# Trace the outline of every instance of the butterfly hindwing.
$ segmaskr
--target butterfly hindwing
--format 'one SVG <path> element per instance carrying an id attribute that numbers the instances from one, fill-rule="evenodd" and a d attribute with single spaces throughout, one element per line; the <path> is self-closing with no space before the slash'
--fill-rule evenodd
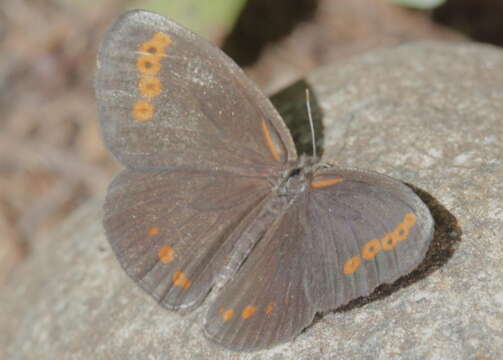
<path id="1" fill-rule="evenodd" d="M 318 172 L 303 193 L 299 193 L 290 206 L 281 213 L 257 245 L 235 277 L 226 285 L 210 308 L 206 319 L 205 332 L 210 339 L 233 350 L 258 350 L 291 340 L 310 324 L 315 313 L 334 309 L 358 297 L 369 295 L 379 284 L 390 283 L 413 270 L 422 260 L 432 238 L 433 224 L 430 213 L 424 204 L 408 187 L 388 177 L 369 171 L 337 169 L 327 169 Z"/>
<path id="2" fill-rule="evenodd" d="M 239 173 L 270 173 L 296 157 L 295 150 L 290 134 L 273 106 L 245 76 L 238 66 L 220 50 L 192 32 L 157 14 L 139 10 L 126 13 L 109 30 L 99 54 L 96 87 L 98 105 L 105 142 L 113 154 L 128 167 L 140 169 L 168 169 L 227 170 Z"/>
<path id="3" fill-rule="evenodd" d="M 269 190 L 267 184 L 260 178 L 243 177 L 224 173 L 210 174 L 198 172 L 174 171 L 161 171 L 155 172 L 124 170 L 110 185 L 105 204 L 104 226 L 106 234 L 119 261 L 128 274 L 146 291 L 166 307 L 172 309 L 189 308 L 198 305 L 204 298 L 213 285 L 216 277 L 222 270 L 228 251 L 234 247 L 233 241 L 237 238 L 233 234 L 248 221 L 246 215 L 258 206 Z"/>
<path id="4" fill-rule="evenodd" d="M 293 339 L 300 331 L 311 323 L 315 314 L 315 308 L 309 301 L 306 284 L 308 269 L 304 258 L 306 229 L 304 221 L 305 204 L 299 201 L 294 203 L 277 218 L 253 250 L 236 276 L 226 284 L 210 307 L 205 322 L 205 334 L 213 341 L 233 350 L 252 351 L 270 347 Z"/>
<path id="5" fill-rule="evenodd" d="M 433 221 L 430 213 L 426 206 L 410 188 L 391 178 L 371 171 L 342 169 L 327 169 L 317 173 L 310 185 L 306 216 L 309 227 L 308 241 L 312 243 L 310 256 L 311 280 L 310 296 L 318 311 L 333 309 L 355 298 L 368 295 L 378 286 L 384 283 L 391 283 L 400 277 L 409 273 L 422 261 L 433 236 Z"/>

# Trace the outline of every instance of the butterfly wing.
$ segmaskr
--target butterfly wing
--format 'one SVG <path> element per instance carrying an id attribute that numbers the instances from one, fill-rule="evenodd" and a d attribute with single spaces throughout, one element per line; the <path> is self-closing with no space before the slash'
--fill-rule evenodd
<path id="1" fill-rule="evenodd" d="M 290 161 L 296 160 L 295 149 L 290 135 L 282 120 L 272 105 L 246 77 L 236 64 L 217 48 L 192 32 L 157 14 L 136 10 L 122 15 L 107 33 L 98 57 L 98 67 L 96 77 L 96 94 L 105 142 L 113 154 L 127 167 L 139 169 L 174 169 L 227 170 L 238 173 L 268 173 Z"/>
<path id="2" fill-rule="evenodd" d="M 300 331 L 311 323 L 315 314 L 315 307 L 311 304 L 308 296 L 306 283 L 309 264 L 304 261 L 306 240 L 305 201 L 296 201 L 280 215 L 254 249 L 236 276 L 226 284 L 210 307 L 206 319 L 204 331 L 208 338 L 230 349 L 242 351 L 254 351 L 273 346 L 293 339 Z"/>
<path id="3" fill-rule="evenodd" d="M 308 190 L 298 196 L 291 206 L 280 216 L 254 249 L 236 276 L 223 289 L 208 311 L 205 327 L 206 335 L 214 341 L 234 350 L 258 350 L 291 340 L 310 324 L 316 312 L 335 309 L 355 298 L 370 294 L 379 284 L 391 282 L 413 270 L 422 260 L 432 238 L 433 222 L 430 213 L 424 204 L 408 187 L 388 177 L 369 171 L 332 169 L 318 172 L 310 182 Z"/>
<path id="4" fill-rule="evenodd" d="M 297 158 L 289 132 L 268 99 L 264 97 L 227 56 L 198 36 L 162 16 L 144 11 L 131 11 L 122 16 L 108 31 L 99 55 L 96 79 L 96 93 L 105 142 L 114 155 L 130 169 L 120 174 L 109 187 L 105 207 L 104 224 L 107 236 L 120 263 L 131 277 L 165 306 L 171 309 L 189 308 L 198 305 L 221 274 L 224 264 L 233 263 L 223 272 L 231 273 L 252 245 L 236 245 L 242 233 L 260 207 L 261 201 L 271 189 L 270 179 L 283 171 L 287 163 Z"/>
<path id="5" fill-rule="evenodd" d="M 269 185 L 261 178 L 243 177 L 230 174 L 180 171 L 161 171 L 155 172 L 137 171 L 128 169 L 119 174 L 110 185 L 104 208 L 104 225 L 107 237 L 120 263 L 131 278 L 163 305 L 170 309 L 192 308 L 200 303 L 213 285 L 243 227 L 249 223 L 269 190 Z"/>
<path id="6" fill-rule="evenodd" d="M 309 293 L 311 301 L 318 311 L 333 309 L 358 297 L 368 295 L 379 285 L 392 282 L 416 268 L 423 259 L 433 237 L 433 220 L 427 207 L 411 189 L 398 181 L 388 177 L 371 171 L 340 169 L 331 169 L 318 172 L 310 184 L 306 215 L 309 226 L 309 234 L 307 238 L 311 243 L 310 258 L 305 260 L 311 263 L 310 288 Z"/>

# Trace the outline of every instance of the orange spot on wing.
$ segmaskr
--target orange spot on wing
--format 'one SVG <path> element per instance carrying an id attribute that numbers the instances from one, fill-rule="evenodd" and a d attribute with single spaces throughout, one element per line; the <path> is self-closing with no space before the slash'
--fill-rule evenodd
<path id="1" fill-rule="evenodd" d="M 256 307 L 254 306 L 248 305 L 250 306 L 246 306 L 242 312 L 241 316 L 243 319 L 247 319 L 254 315 L 256 311 Z"/>
<path id="2" fill-rule="evenodd" d="M 234 315 L 234 310 L 230 309 L 228 310 L 220 309 L 220 312 L 222 315 L 224 322 L 226 322 L 232 319 Z"/>
<path id="3" fill-rule="evenodd" d="M 416 222 L 417 219 L 415 214 L 413 213 L 406 213 L 404 217 L 404 219 L 403 223 L 409 228 L 413 226 Z"/>
<path id="4" fill-rule="evenodd" d="M 165 46 L 162 44 L 153 40 L 150 40 L 140 45 L 138 49 L 140 52 L 147 53 L 151 55 L 155 55 L 159 56 L 165 54 Z"/>
<path id="5" fill-rule="evenodd" d="M 271 136 L 271 134 L 267 125 L 265 121 L 263 120 L 261 124 L 263 133 L 266 141 L 266 144 L 269 149 L 275 160 L 279 161 L 280 159 L 280 154 Z"/>
<path id="6" fill-rule="evenodd" d="M 135 103 L 132 111 L 133 115 L 136 120 L 141 122 L 149 120 L 153 117 L 155 108 L 154 107 L 150 102 L 144 100 L 140 100 Z"/>
<path id="7" fill-rule="evenodd" d="M 270 314 L 272 313 L 274 309 L 274 305 L 273 304 L 269 304 L 266 308 L 266 314 Z"/>
<path id="8" fill-rule="evenodd" d="M 165 49 L 170 45 L 172 41 L 170 36 L 163 33 L 159 32 L 154 34 L 151 39 L 146 42 L 141 44 L 138 49 L 141 52 L 147 53 L 152 55 L 156 55 L 158 56 L 163 55 L 166 53 Z"/>
<path id="9" fill-rule="evenodd" d="M 344 264 L 343 269 L 344 274 L 349 275 L 353 273 L 357 270 L 361 263 L 361 260 L 359 256 L 355 256 L 351 258 Z"/>
<path id="10" fill-rule="evenodd" d="M 311 187 L 314 188 L 321 188 L 330 186 L 334 185 L 343 181 L 344 179 L 340 177 L 334 177 L 336 178 L 331 178 L 320 180 L 315 181 L 311 182 Z"/>
<path id="11" fill-rule="evenodd" d="M 408 226 L 404 223 L 400 223 L 395 229 L 392 234 L 392 237 L 396 238 L 398 242 L 399 242 L 403 241 L 407 239 L 409 235 L 409 230 Z"/>
<path id="12" fill-rule="evenodd" d="M 396 236 L 395 237 L 393 232 L 391 232 L 387 234 L 381 239 L 381 243 L 383 250 L 388 251 L 392 250 L 397 246 L 398 240 Z"/>
<path id="13" fill-rule="evenodd" d="M 175 253 L 174 249 L 170 246 L 167 245 L 162 247 L 161 248 L 159 251 L 159 258 L 162 263 L 167 264 L 172 262 L 174 258 Z"/>
<path id="14" fill-rule="evenodd" d="M 161 83 L 159 79 L 155 77 L 150 77 L 144 76 L 140 78 L 138 86 L 139 92 L 145 97 L 152 98 L 157 96 L 160 95 L 161 91 Z"/>
<path id="15" fill-rule="evenodd" d="M 137 70 L 142 73 L 150 75 L 156 75 L 159 71 L 161 66 L 160 62 L 161 58 L 160 56 L 152 55 L 140 55 L 139 57 L 138 55 L 136 66 L 137 64 Z"/>
<path id="16" fill-rule="evenodd" d="M 159 227 L 154 227 L 156 226 L 149 228 L 148 233 L 149 236 L 154 236 L 158 234 L 159 234 L 160 230 Z"/>
<path id="17" fill-rule="evenodd" d="M 381 244 L 378 239 L 373 239 L 366 243 L 362 248 L 361 254 L 363 258 L 368 260 L 372 259 L 380 252 L 381 248 Z"/>
<path id="18" fill-rule="evenodd" d="M 175 272 L 172 278 L 173 283 L 177 286 L 181 287 L 186 290 L 187 289 L 191 286 L 191 282 L 186 276 L 183 272 Z"/>
<path id="19" fill-rule="evenodd" d="M 172 41 L 172 39 L 170 35 L 160 32 L 158 32 L 154 34 L 151 40 L 152 41 L 153 41 L 160 44 L 165 47 L 169 47 L 171 45 Z"/>

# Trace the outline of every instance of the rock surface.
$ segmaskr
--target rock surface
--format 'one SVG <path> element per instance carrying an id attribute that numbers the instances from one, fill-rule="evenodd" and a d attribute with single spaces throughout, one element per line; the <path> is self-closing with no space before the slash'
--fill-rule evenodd
<path id="1" fill-rule="evenodd" d="M 204 308 L 184 316 L 165 311 L 131 282 L 119 266 L 103 234 L 101 226 L 101 201 L 90 202 L 71 217 L 61 231 L 38 244 L 33 256 L 20 268 L 0 294 L 0 359 L 256 359 L 501 359 L 503 352 L 503 258 L 502 252 L 503 209 L 503 52 L 495 48 L 476 44 L 419 43 L 375 52 L 347 60 L 343 65 L 321 69 L 307 78 L 318 119 L 323 115 L 324 159 L 341 165 L 369 168 L 394 176 L 425 191 L 418 191 L 432 210 L 437 226 L 433 245 L 420 269 L 397 283 L 380 289 L 371 297 L 359 300 L 318 320 L 292 343 L 257 353 L 232 353 L 208 342 L 200 333 Z M 295 116 L 305 119 L 303 86 L 299 84 L 275 99 L 290 120 Z"/>

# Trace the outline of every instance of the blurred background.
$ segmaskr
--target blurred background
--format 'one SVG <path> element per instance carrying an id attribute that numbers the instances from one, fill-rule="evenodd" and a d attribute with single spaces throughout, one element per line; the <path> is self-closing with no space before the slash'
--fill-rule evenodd
<path id="1" fill-rule="evenodd" d="M 28 258 L 41 239 L 57 227 L 71 212 L 88 199 L 103 196 L 107 185 L 120 167 L 107 152 L 103 146 L 97 119 L 93 87 L 96 52 L 105 30 L 121 12 L 132 8 L 144 8 L 166 15 L 198 33 L 224 49 L 269 96 L 290 84 L 308 72 L 321 66 L 338 62 L 374 48 L 395 46 L 405 42 L 427 39 L 450 41 L 477 41 L 503 46 L 503 0 L 189 0 L 2 0 L 0 6 L 0 286 L 6 282 L 16 267 Z"/>

